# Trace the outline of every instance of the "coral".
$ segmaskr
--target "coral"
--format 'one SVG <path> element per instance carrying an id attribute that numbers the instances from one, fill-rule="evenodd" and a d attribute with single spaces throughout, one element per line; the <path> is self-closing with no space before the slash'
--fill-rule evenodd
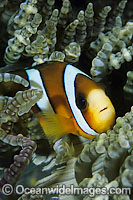
<path id="1" fill-rule="evenodd" d="M 45 3 L 44 7 L 43 7 L 42 11 L 44 15 L 44 19 L 46 20 L 50 18 L 48 17 L 50 17 L 52 12 L 52 8 L 55 2 L 55 0 L 47 0 Z"/>
<path id="2" fill-rule="evenodd" d="M 6 109 L 6 113 L 12 116 L 16 116 L 16 115 L 20 116 L 28 112 L 31 108 L 42 96 L 42 91 L 35 89 L 27 89 L 29 90 L 22 91 L 18 91 L 15 96 L 16 97 L 6 99 L 6 105 L 5 102 L 4 104 L 5 100 L 4 98 L 1 98 L 2 102 L 1 110 Z M 17 75 L 5 73 L 4 74 L 0 74 L 0 82 L 7 82 L 12 81 L 16 83 L 20 83 L 26 87 L 29 85 L 28 81 L 24 79 Z"/>
<path id="3" fill-rule="evenodd" d="M 109 6 L 104 7 L 103 9 L 99 14 L 99 15 L 95 20 L 95 24 L 94 28 L 93 33 L 95 37 L 99 35 L 100 32 L 103 32 L 105 26 L 103 25 L 105 25 L 107 16 L 111 9 L 111 7 Z"/>
<path id="4" fill-rule="evenodd" d="M 132 49 L 131 45 L 132 31 L 132 23 L 128 22 L 121 30 L 120 16 L 122 16 L 124 9 L 126 5 L 127 1 L 123 0 L 119 3 L 117 8 L 112 10 L 112 16 L 107 17 L 111 10 L 111 6 L 105 6 L 94 18 L 94 11 L 92 3 L 88 3 L 87 7 L 85 11 L 81 10 L 79 12 L 76 19 L 72 19 L 72 15 L 70 13 L 72 8 L 70 0 L 64 0 L 60 12 L 58 9 L 54 9 L 55 0 L 47 0 L 43 6 L 38 10 L 38 6 L 40 7 L 42 2 L 34 1 L 30 0 L 26 0 L 25 2 L 20 4 L 20 9 L 15 13 L 11 17 L 7 26 L 9 35 L 10 34 L 14 37 L 8 40 L 8 45 L 5 51 L 4 59 L 6 63 L 13 63 L 18 61 L 21 56 L 32 57 L 34 61 L 33 66 L 40 64 L 49 60 L 51 61 L 51 54 L 57 51 L 64 51 L 67 46 L 74 47 L 69 45 L 75 41 L 79 46 L 80 52 L 78 57 L 80 57 L 82 51 L 86 50 L 86 54 L 87 54 L 90 60 L 91 57 L 90 52 L 94 54 L 93 56 L 91 72 L 92 76 L 98 79 L 102 79 L 107 74 L 114 68 L 120 68 L 121 63 L 125 60 L 129 62 L 132 58 Z M 78 59 L 73 59 L 65 58 L 66 62 L 77 63 Z M 107 65 L 109 58 L 110 60 L 109 66 Z M 97 52 L 97 55 L 94 59 L 94 56 Z M 33 40 L 31 35 L 34 35 Z M 108 43 L 111 45 L 108 48 Z M 64 60 L 59 58 L 59 61 Z M 109 29 L 113 26 L 112 30 Z M 42 16 L 39 14 L 42 13 Z M 106 30 L 106 33 L 103 32 Z"/>
<path id="5" fill-rule="evenodd" d="M 49 46 L 49 51 L 52 52 L 54 51 L 56 42 L 56 33 L 57 29 L 56 26 L 58 22 L 58 13 L 59 13 L 58 9 L 54 9 L 49 20 L 46 21 L 46 34 L 47 42 Z"/>
<path id="6" fill-rule="evenodd" d="M 126 5 L 128 1 L 127 0 L 123 0 L 119 2 L 118 6 L 114 9 L 113 10 L 111 18 L 108 19 L 108 29 L 112 29 L 110 28 L 113 27 L 114 24 L 117 16 L 121 16 L 120 17 L 122 16 Z"/>
<path id="7" fill-rule="evenodd" d="M 88 32 L 87 36 L 88 34 L 88 38 L 92 36 L 94 21 L 94 17 L 93 4 L 92 3 L 88 3 L 87 7 L 85 11 L 85 19 L 87 26 L 87 34 Z"/>
<path id="8" fill-rule="evenodd" d="M 65 54 L 63 52 L 59 51 L 55 51 L 50 55 L 49 60 L 50 61 L 56 61 L 63 62 L 65 58 Z"/>
<path id="9" fill-rule="evenodd" d="M 70 6 L 70 1 L 68 0 L 64 0 L 62 6 L 59 16 L 59 26 L 63 28 L 65 28 L 67 23 L 67 19 Z"/>
<path id="10" fill-rule="evenodd" d="M 13 81 L 15 83 L 21 84 L 25 87 L 29 86 L 29 82 L 23 78 L 17 75 L 13 74 L 5 73 L 1 73 L 0 76 L 0 82 L 6 82 Z"/>
<path id="11" fill-rule="evenodd" d="M 70 187 L 72 183 L 75 188 L 100 188 L 104 188 L 108 191 L 110 191 L 112 187 L 118 189 L 116 188 L 132 187 L 133 185 L 132 173 L 133 161 L 132 156 L 133 134 L 133 106 L 130 112 L 128 112 L 122 117 L 117 118 L 116 123 L 113 129 L 101 134 L 95 138 L 91 141 L 87 140 L 88 139 L 81 140 L 81 138 L 75 138 L 75 135 L 73 140 L 69 138 L 63 138 L 57 142 L 54 147 L 56 151 L 57 155 L 55 153 L 48 157 L 41 160 L 37 154 L 32 161 L 39 166 L 43 163 L 43 169 L 44 175 L 41 179 L 36 182 L 36 189 L 39 188 L 56 187 L 56 184 L 63 186 L 64 183 L 66 187 Z M 76 199 L 102 199 L 102 195 L 97 195 L 90 191 L 89 195 L 79 193 L 80 195 L 76 196 Z M 122 194 L 125 196 L 120 195 L 120 198 L 130 199 L 131 190 L 128 190 L 129 194 Z M 119 199 L 117 195 L 113 194 L 110 194 L 112 199 Z M 31 194 L 27 199 L 34 199 L 34 195 Z M 105 199 L 109 199 L 109 195 L 105 194 Z M 75 196 L 71 194 L 71 200 Z M 27 195 L 23 195 L 21 198 L 23 199 Z M 77 155 L 76 151 L 81 148 Z M 59 199 L 64 199 L 64 197 L 60 196 Z M 47 199 L 45 193 L 43 197 Z M 53 199 L 54 199 L 56 194 L 53 194 Z"/>
<path id="12" fill-rule="evenodd" d="M 79 182 L 82 181 L 79 186 L 86 187 L 84 186 L 90 187 L 94 186 L 101 187 L 100 183 L 101 184 L 109 189 L 111 187 L 131 187 L 133 186 L 132 177 L 132 163 L 133 165 L 132 159 L 132 155 L 131 150 L 132 152 L 133 134 L 133 107 L 132 107 L 130 112 L 125 114 L 125 115 L 126 116 L 117 118 L 116 123 L 113 129 L 114 130 L 108 130 L 106 134 L 104 133 L 100 135 L 98 141 L 96 137 L 94 140 L 91 144 L 87 144 L 82 151 L 76 164 L 77 181 Z M 79 175 L 82 169 L 84 165 L 86 169 L 90 168 L 92 169 L 91 174 L 93 175 L 92 178 L 86 178 L 82 179 L 84 178 L 80 176 Z M 83 175 L 83 176 L 92 175 L 89 175 L 87 170 L 85 175 L 85 171 Z M 96 183 L 97 179 L 97 177 L 100 182 Z M 111 185 L 114 181 L 115 185 Z M 115 199 L 115 195 L 113 195 L 114 200 Z M 102 177 L 103 181 L 100 181 Z M 122 161 L 123 163 L 121 167 L 121 165 Z M 81 168 L 79 167 L 82 166 Z"/>
<path id="13" fill-rule="evenodd" d="M 114 69 L 120 69 L 122 63 L 126 62 L 124 61 L 130 62 L 132 59 L 132 46 L 131 44 L 133 32 L 133 24 L 132 22 L 128 22 L 124 27 L 121 27 L 121 20 L 119 16 L 116 19 L 116 25 L 117 26 L 113 27 L 112 32 L 102 33 L 99 34 L 99 38 L 95 41 L 91 43 L 90 42 L 90 47 L 96 52 L 98 52 L 97 55 L 92 61 L 91 75 L 93 76 L 96 81 L 98 81 L 105 77 L 108 74 Z"/>
<path id="14" fill-rule="evenodd" d="M 14 97 L 5 97 L 1 96 L 0 101 L 1 104 L 0 109 L 0 139 L 3 143 L 8 144 L 12 146 L 18 146 L 22 147 L 22 149 L 19 154 L 14 156 L 14 163 L 10 165 L 9 169 L 5 169 L 3 177 L 0 181 L 0 185 L 1 189 L 4 184 L 10 184 L 15 185 L 20 175 L 25 167 L 28 163 L 32 155 L 36 148 L 36 143 L 30 139 L 23 136 L 23 135 L 19 134 L 15 136 L 8 133 L 13 131 L 11 126 L 6 126 L 6 128 L 3 127 L 4 124 L 10 125 L 16 123 L 21 115 L 28 112 L 35 103 L 40 99 L 42 95 L 42 91 L 37 90 L 33 89 L 27 89 L 29 90 L 22 91 L 18 91 Z M 18 83 L 24 85 L 22 86 L 26 87 L 30 84 L 26 80 L 17 75 L 5 73 L 1 74 L 0 75 L 0 82 L 7 82 L 11 81 L 18 84 Z"/>
<path id="15" fill-rule="evenodd" d="M 37 36 L 36 38 L 31 44 L 27 45 L 25 49 L 26 53 L 27 54 L 35 57 L 33 57 L 33 58 L 35 62 L 34 61 L 33 66 L 37 64 L 36 63 L 40 64 L 46 62 L 48 59 L 48 55 L 49 49 L 46 39 L 45 35 L 40 31 L 37 32 Z"/>
<path id="16" fill-rule="evenodd" d="M 64 50 L 65 52 L 65 61 L 69 63 L 76 63 L 80 60 L 79 59 L 81 53 L 81 49 L 79 44 L 75 42 L 71 42 L 70 44 L 66 46 Z"/>
<path id="17" fill-rule="evenodd" d="M 87 35 L 86 28 L 85 15 L 83 10 L 81 10 L 78 14 L 77 18 L 79 22 L 77 26 L 76 37 L 76 42 L 81 46 L 79 47 L 83 47 L 85 43 L 85 39 Z"/>
<path id="18" fill-rule="evenodd" d="M 76 29 L 78 25 L 78 20 L 77 19 L 75 20 L 68 25 L 64 31 L 63 41 L 62 42 L 60 46 L 61 50 L 65 48 L 69 43 L 74 42 L 74 37 L 76 34 Z"/>
<path id="19" fill-rule="evenodd" d="M 24 168 L 28 163 L 32 155 L 36 148 L 36 146 L 35 142 L 30 140 L 30 139 L 24 137 L 20 134 L 16 135 L 18 136 L 8 135 L 1 129 L 0 138 L 0 140 L 7 144 L 9 144 L 13 146 L 21 146 L 22 148 L 19 155 L 14 156 L 14 163 L 10 165 L 11 166 L 7 169 L 5 169 L 3 178 L 0 181 L 0 187 L 2 188 L 3 185 L 8 183 L 14 185 L 16 184 L 17 180 Z"/>
<path id="20" fill-rule="evenodd" d="M 7 0 L 2 0 L 0 6 L 1 16 L 1 20 L 4 24 L 8 23 L 8 22 L 10 18 L 19 7 L 19 5 L 22 1 L 23 0 L 13 1 L 11 2 Z"/>
<path id="21" fill-rule="evenodd" d="M 128 71 L 127 76 L 127 81 L 124 87 L 123 86 L 123 90 L 127 93 L 129 93 L 133 95 L 133 71 Z"/>
<path id="22" fill-rule="evenodd" d="M 8 32 L 14 36 L 13 38 L 9 39 L 8 43 L 8 47 L 6 48 L 5 53 L 4 59 L 6 63 L 13 63 L 17 61 L 21 56 L 21 55 L 24 50 L 25 45 L 28 45 L 30 42 L 30 37 L 37 32 L 37 28 L 41 22 L 41 16 L 38 12 L 37 14 L 37 9 L 34 5 L 38 2 L 33 0 L 29 1 L 28 0 L 24 3 L 21 3 L 19 13 L 12 19 L 13 23 L 12 26 L 14 29 L 12 32 L 10 23 L 10 30 L 8 27 Z"/>

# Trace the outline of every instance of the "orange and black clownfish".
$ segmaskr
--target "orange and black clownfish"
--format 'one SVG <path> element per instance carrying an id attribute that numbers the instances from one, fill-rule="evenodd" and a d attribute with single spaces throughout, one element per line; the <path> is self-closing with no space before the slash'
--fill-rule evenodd
<path id="1" fill-rule="evenodd" d="M 22 71 L 16 71 L 13 73 L 21 75 L 24 78 L 28 80 L 31 88 L 39 88 L 43 90 L 43 96 L 36 104 L 33 108 L 33 110 L 36 114 L 45 133 L 49 138 L 53 138 L 56 140 L 66 134 L 72 133 L 76 135 L 82 136 L 90 139 L 97 135 L 108 130 L 113 125 L 115 117 L 115 110 L 109 98 L 106 96 L 105 91 L 100 85 L 96 83 L 87 75 L 81 71 L 70 64 L 62 63 L 58 62 L 54 62 L 49 64 L 43 64 L 38 67 L 33 68 Z"/>

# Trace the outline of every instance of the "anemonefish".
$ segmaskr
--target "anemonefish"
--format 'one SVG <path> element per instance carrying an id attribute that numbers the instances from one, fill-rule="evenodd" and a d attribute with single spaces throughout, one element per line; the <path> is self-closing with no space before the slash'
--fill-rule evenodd
<path id="1" fill-rule="evenodd" d="M 58 62 L 52 62 L 54 63 L 44 64 L 34 68 L 30 68 L 24 71 L 16 71 L 13 73 L 20 75 L 24 78 L 28 80 L 31 88 L 40 88 L 43 92 L 43 96 L 36 104 L 33 108 L 34 113 L 36 114 L 43 129 L 48 138 L 53 138 L 54 141 L 66 134 L 72 133 L 76 135 L 82 136 L 90 139 L 99 134 L 106 131 L 111 128 L 114 122 L 115 118 L 115 110 L 103 87 L 96 83 L 87 75 L 83 72 L 76 68 L 70 64 Z M 17 85 L 14 89 L 11 83 L 8 89 L 13 91 L 20 90 Z"/>

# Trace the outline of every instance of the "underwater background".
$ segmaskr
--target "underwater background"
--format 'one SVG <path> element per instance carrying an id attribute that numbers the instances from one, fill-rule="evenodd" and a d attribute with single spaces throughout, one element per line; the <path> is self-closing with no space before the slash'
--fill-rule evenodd
<path id="1" fill-rule="evenodd" d="M 9 182 L 14 188 L 20 184 L 25 187 L 44 188 L 60 186 L 64 184 L 68 187 L 72 184 L 76 187 L 84 188 L 87 187 L 107 187 L 108 189 L 112 187 L 120 188 L 133 187 L 133 94 L 133 65 L 132 61 L 133 49 L 133 4 L 131 0 L 109 0 L 105 1 L 101 0 L 94 0 L 90 1 L 86 0 L 28 0 L 24 1 L 20 0 L 0 0 L 0 24 L 1 24 L 0 37 L 0 113 L 0 187 Z M 53 145 L 48 140 L 45 136 L 39 123 L 31 108 L 40 98 L 40 94 L 36 93 L 32 94 L 27 103 L 23 102 L 17 109 L 11 106 L 17 96 L 9 97 L 2 95 L 2 82 L 8 82 L 8 78 L 4 78 L 3 73 L 7 72 L 9 68 L 14 68 L 19 65 L 21 69 L 31 66 L 35 66 L 49 61 L 58 61 L 70 63 L 83 71 L 90 76 L 97 82 L 102 82 L 106 89 L 107 94 L 110 98 L 116 110 L 116 121 L 113 128 L 91 140 L 72 135 L 66 136 Z M 52 195 L 30 194 L 23 194 L 17 195 L 15 192 L 11 195 L 7 196 L 0 193 L 0 199 L 27 200 L 33 199 L 40 200 L 48 199 L 73 200 L 105 199 L 124 200 L 133 199 L 131 194 L 116 195 L 116 194 L 97 195 L 93 196 L 86 194 L 68 195 L 50 194 Z M 27 114 L 27 104 L 29 109 Z M 15 115 L 11 115 L 14 111 Z M 20 95 L 24 94 L 22 91 Z M 19 81 L 14 79 L 15 82 Z"/>

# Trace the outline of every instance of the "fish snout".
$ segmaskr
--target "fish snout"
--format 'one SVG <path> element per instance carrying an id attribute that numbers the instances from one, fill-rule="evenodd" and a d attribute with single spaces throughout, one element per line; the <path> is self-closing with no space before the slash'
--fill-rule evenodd
<path id="1" fill-rule="evenodd" d="M 111 101 L 108 96 L 107 97 L 103 89 L 98 89 L 96 90 L 92 90 L 90 94 L 89 94 L 87 99 L 89 107 L 88 108 L 88 120 L 90 124 L 91 128 L 93 128 L 96 132 L 100 133 L 105 132 L 112 127 L 115 121 L 115 110 L 113 105 Z"/>
<path id="2" fill-rule="evenodd" d="M 112 128 L 113 125 L 115 121 L 115 110 L 111 102 L 110 103 L 108 106 L 103 106 L 105 107 L 101 108 L 97 114 L 96 119 L 98 126 L 97 124 L 97 128 L 96 128 L 99 133 L 101 133 L 106 131 L 111 128 Z"/>

